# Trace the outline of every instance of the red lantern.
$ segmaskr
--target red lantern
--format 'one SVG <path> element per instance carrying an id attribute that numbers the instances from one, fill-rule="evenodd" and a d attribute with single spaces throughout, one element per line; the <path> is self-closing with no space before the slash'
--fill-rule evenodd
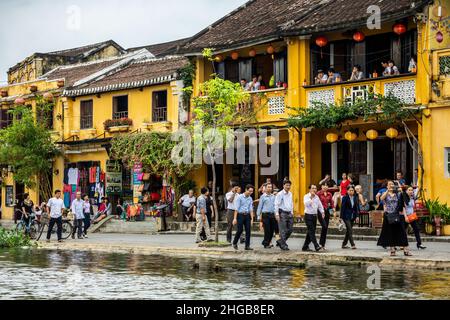
<path id="1" fill-rule="evenodd" d="M 256 55 L 256 50 L 255 49 L 251 49 L 249 52 L 249 56 L 251 57 L 255 57 Z"/>
<path id="2" fill-rule="evenodd" d="M 365 38 L 365 36 L 363 32 L 358 31 L 354 33 L 353 36 L 354 41 L 358 42 L 362 42 Z"/>
<path id="3" fill-rule="evenodd" d="M 21 98 L 16 98 L 14 102 L 14 104 L 19 105 L 24 105 L 25 103 L 25 99 Z"/>
<path id="4" fill-rule="evenodd" d="M 321 48 L 326 46 L 328 42 L 327 38 L 323 36 L 318 36 L 320 37 L 316 38 L 316 45 L 320 47 L 321 47 Z"/>
<path id="5" fill-rule="evenodd" d="M 395 33 L 400 36 L 401 35 L 406 32 L 406 26 L 402 23 L 396 23 L 393 27 L 393 29 L 394 33 Z"/>
<path id="6" fill-rule="evenodd" d="M 439 44 L 440 43 L 443 41 L 444 37 L 441 31 L 438 31 L 436 34 L 436 40 Z"/>
<path id="7" fill-rule="evenodd" d="M 231 58 L 234 60 L 237 60 L 239 57 L 239 53 L 235 51 L 236 52 L 232 52 L 231 54 Z"/>
<path id="8" fill-rule="evenodd" d="M 273 54 L 275 51 L 274 47 L 271 45 L 270 44 L 267 48 L 267 53 L 269 54 Z"/>

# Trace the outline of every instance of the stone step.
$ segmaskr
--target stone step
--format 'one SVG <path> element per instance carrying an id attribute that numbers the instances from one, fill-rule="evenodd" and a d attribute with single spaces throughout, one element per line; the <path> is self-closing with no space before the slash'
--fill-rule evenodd
<path id="1" fill-rule="evenodd" d="M 157 227 L 157 223 L 155 219 L 148 218 L 144 221 L 134 222 L 130 222 L 117 219 L 110 219 L 96 230 L 101 233 L 111 233 L 134 234 L 153 234 L 157 233 L 158 228 Z"/>

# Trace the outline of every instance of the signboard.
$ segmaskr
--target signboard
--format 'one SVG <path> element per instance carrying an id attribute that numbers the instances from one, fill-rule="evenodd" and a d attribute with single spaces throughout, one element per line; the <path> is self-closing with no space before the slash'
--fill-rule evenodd
<path id="1" fill-rule="evenodd" d="M 12 186 L 6 186 L 5 189 L 6 190 L 5 195 L 5 203 L 7 207 L 11 207 L 15 206 L 14 189 L 14 187 Z"/>
<path id="2" fill-rule="evenodd" d="M 140 163 L 135 163 L 133 167 L 133 198 L 139 198 L 142 194 L 143 193 L 139 192 L 139 187 L 143 182 L 138 179 L 138 177 L 142 172 L 142 164 Z"/>
<path id="3" fill-rule="evenodd" d="M 121 194 L 122 192 L 122 166 L 120 162 L 112 160 L 108 160 L 106 164 L 106 194 L 108 195 Z"/>

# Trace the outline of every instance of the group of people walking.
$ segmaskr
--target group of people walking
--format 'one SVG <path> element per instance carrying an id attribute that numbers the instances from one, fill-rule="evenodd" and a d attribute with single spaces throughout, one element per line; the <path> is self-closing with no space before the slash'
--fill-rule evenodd
<path id="1" fill-rule="evenodd" d="M 269 249 L 275 246 L 271 243 L 275 237 L 275 245 L 284 251 L 289 250 L 288 240 L 292 234 L 294 222 L 293 207 L 293 201 L 291 189 L 292 183 L 288 179 L 284 180 L 282 190 L 278 192 L 269 178 L 258 191 L 262 192 L 255 210 L 252 196 L 255 191 L 254 186 L 248 184 L 242 194 L 238 184 L 233 184 L 230 191 L 225 195 L 227 206 L 227 240 L 237 251 L 239 242 L 245 244 L 245 250 L 253 250 L 250 244 L 251 234 L 251 227 L 254 221 L 259 221 L 260 230 L 264 230 L 263 248 Z M 409 223 L 414 231 L 418 249 L 426 249 L 422 244 L 415 208 L 415 196 L 414 187 L 398 186 L 392 181 L 388 182 L 386 191 L 382 194 L 381 199 L 384 203 L 384 219 L 381 233 L 377 244 L 385 248 L 390 248 L 391 256 L 395 255 L 397 247 L 401 248 L 406 256 L 410 256 L 407 233 L 407 227 Z M 302 251 L 311 251 L 322 252 L 326 250 L 327 235 L 331 217 L 336 217 L 336 210 L 338 206 L 335 195 L 329 191 L 329 181 L 325 179 L 320 183 L 320 191 L 315 184 L 309 186 L 309 192 L 303 197 L 304 211 L 304 221 L 307 229 L 305 239 L 302 247 Z M 360 212 L 368 210 L 369 203 L 363 196 L 361 186 L 352 185 L 353 180 L 346 175 L 339 188 L 339 212 L 342 228 L 345 228 L 345 236 L 341 245 L 342 249 L 357 249 L 353 236 L 353 227 L 359 220 Z M 316 238 L 316 228 L 319 223 L 321 228 L 320 238 Z M 234 226 L 237 226 L 237 230 L 233 238 L 232 234 Z"/>

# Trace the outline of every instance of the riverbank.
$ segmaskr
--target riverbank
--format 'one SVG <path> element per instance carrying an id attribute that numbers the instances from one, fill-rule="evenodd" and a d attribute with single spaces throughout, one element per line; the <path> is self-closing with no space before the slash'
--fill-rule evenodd
<path id="1" fill-rule="evenodd" d="M 356 243 L 358 250 L 340 249 L 341 242 L 337 240 L 328 240 L 327 245 L 328 251 L 323 253 L 305 252 L 300 250 L 303 239 L 296 238 L 289 240 L 291 251 L 283 252 L 276 248 L 264 249 L 260 245 L 262 238 L 258 237 L 251 238 L 255 251 L 244 251 L 242 244 L 237 252 L 232 247 L 220 248 L 203 248 L 195 244 L 191 235 L 146 235 L 114 234 L 92 234 L 88 239 L 76 240 L 67 240 L 61 244 L 53 240 L 49 243 L 40 241 L 37 249 L 84 251 L 104 253 L 123 253 L 145 255 L 161 255 L 171 257 L 208 258 L 217 259 L 218 263 L 222 260 L 233 260 L 255 264 L 259 266 L 286 265 L 299 266 L 320 264 L 337 265 L 362 265 L 377 264 L 381 266 L 389 266 L 405 268 L 422 268 L 443 270 L 450 271 L 450 246 L 446 243 L 427 243 L 428 249 L 418 251 L 415 247 L 412 251 L 413 257 L 405 257 L 399 250 L 396 257 L 390 257 L 387 251 L 377 247 L 375 241 L 360 241 Z"/>

